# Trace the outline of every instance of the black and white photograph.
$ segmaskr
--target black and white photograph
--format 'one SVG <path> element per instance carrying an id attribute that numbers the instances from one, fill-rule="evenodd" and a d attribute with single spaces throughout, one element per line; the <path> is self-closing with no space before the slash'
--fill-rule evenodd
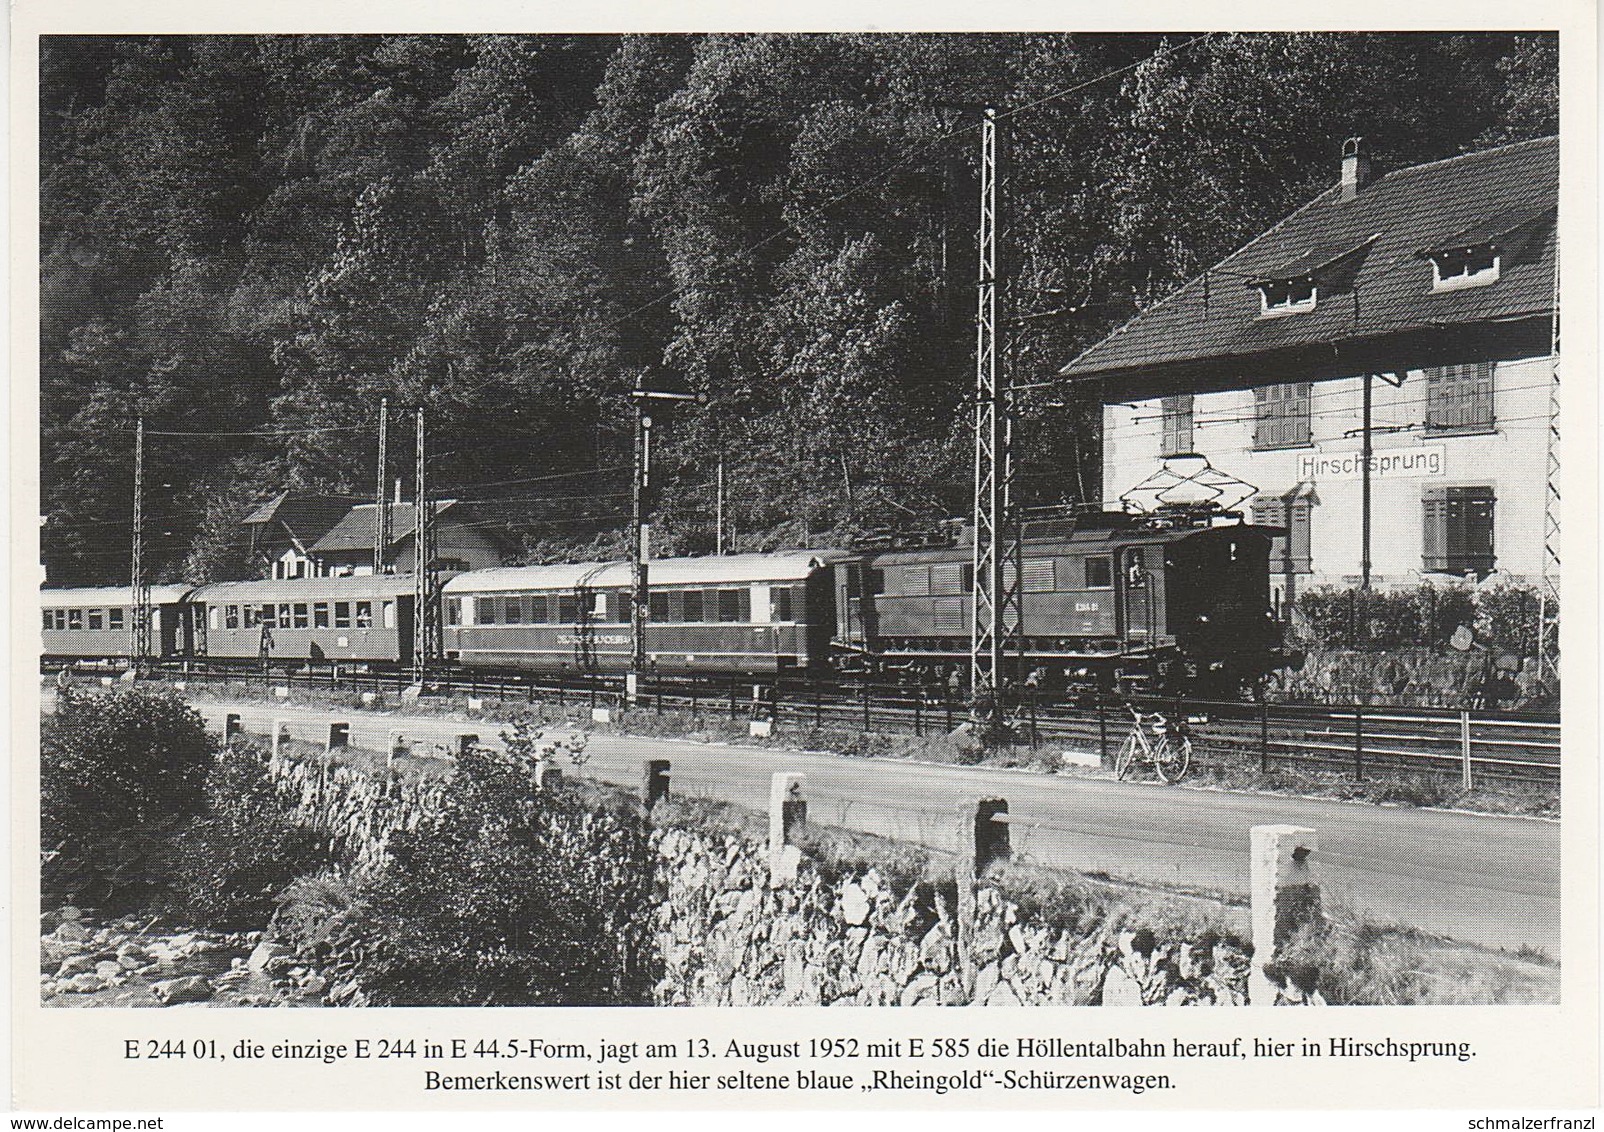
<path id="1" fill-rule="evenodd" d="M 656 1057 L 721 1076 L 668 1088 L 823 1098 L 952 1087 L 964 1103 L 1138 1104 L 1195 1080 L 1210 1060 L 1297 1056 L 1231 1030 L 1164 1039 L 1192 1007 L 1585 1007 L 1598 957 L 1562 949 L 1562 769 L 1597 746 L 1562 747 L 1561 674 L 1592 684 L 1595 656 L 1561 655 L 1562 616 L 1597 579 L 1562 576 L 1562 486 L 1577 438 L 1562 422 L 1561 36 L 1558 31 L 704 31 L 43 34 L 37 37 L 37 628 L 38 761 L 37 1014 L 231 1009 L 220 1033 L 287 1036 L 286 1060 L 330 1055 L 254 1009 L 633 1007 L 603 1040 L 546 1022 L 491 1027 L 471 1052 L 396 1029 L 397 1080 L 471 1103 L 482 1090 L 608 1091 Z M 815 1033 L 718 1014 L 741 1038 L 652 1042 L 629 1027 L 688 1008 L 989 1007 L 1025 1035 L 988 1054 L 981 1016 L 881 1040 L 860 1010 Z M 1301 1052 L 1475 1076 L 1475 1033 L 1438 1025 L 1379 1034 L 1316 1023 Z M 194 1032 L 190 1059 L 245 1057 Z"/>

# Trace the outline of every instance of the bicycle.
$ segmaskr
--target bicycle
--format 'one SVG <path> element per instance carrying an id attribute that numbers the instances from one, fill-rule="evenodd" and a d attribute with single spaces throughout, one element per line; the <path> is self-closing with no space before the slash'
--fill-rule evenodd
<path id="1" fill-rule="evenodd" d="M 1180 781 L 1189 769 L 1193 744 L 1183 721 L 1172 726 L 1162 712 L 1145 716 L 1128 703 L 1127 708 L 1133 718 L 1133 725 L 1120 751 L 1115 765 L 1116 777 L 1121 780 L 1126 778 L 1137 761 L 1144 761 L 1150 764 L 1161 781 L 1172 784 Z M 1148 720 L 1154 737 L 1151 742 L 1142 724 Z"/>

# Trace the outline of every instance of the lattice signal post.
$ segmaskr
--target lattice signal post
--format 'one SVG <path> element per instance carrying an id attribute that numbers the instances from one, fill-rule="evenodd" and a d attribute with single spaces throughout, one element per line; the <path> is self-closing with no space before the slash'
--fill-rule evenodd
<path id="1" fill-rule="evenodd" d="M 1011 490 L 1012 391 L 998 365 L 998 125 L 995 107 L 982 109 L 981 135 L 974 428 L 974 539 L 972 555 L 973 587 L 970 657 L 971 690 L 977 697 L 988 688 L 997 693 L 1008 683 L 1006 653 L 1017 645 L 1020 631 L 1019 548 L 1010 526 Z M 1001 712 L 1001 695 L 992 695 L 992 713 Z"/>
<path id="2" fill-rule="evenodd" d="M 413 668 L 415 681 L 422 684 L 431 663 L 439 657 L 441 637 L 439 618 L 440 606 L 434 517 L 426 489 L 424 412 L 421 406 L 416 413 L 416 493 L 414 539 L 414 577 Z"/>
<path id="3" fill-rule="evenodd" d="M 1545 508 L 1544 513 L 1544 550 L 1538 648 L 1541 671 L 1544 676 L 1558 676 L 1559 653 L 1560 577 L 1561 568 L 1560 529 L 1561 500 L 1560 487 L 1560 387 L 1559 254 L 1556 249 L 1551 332 L 1551 357 L 1552 363 L 1547 416 Z"/>
<path id="4" fill-rule="evenodd" d="M 137 670 L 143 670 L 151 657 L 152 613 L 149 579 L 144 566 L 144 521 L 143 506 L 144 484 L 144 422 L 140 416 L 136 426 L 133 508 L 133 535 L 131 577 L 131 596 L 132 600 L 130 654 L 131 665 Z"/>

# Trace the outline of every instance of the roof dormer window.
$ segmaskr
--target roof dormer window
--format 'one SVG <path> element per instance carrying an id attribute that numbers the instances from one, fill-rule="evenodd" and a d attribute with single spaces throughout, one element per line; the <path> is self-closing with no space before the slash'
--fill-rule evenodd
<path id="1" fill-rule="evenodd" d="M 1317 304 L 1318 288 L 1312 278 L 1287 280 L 1265 280 L 1255 284 L 1260 296 L 1260 318 L 1271 318 L 1303 313 L 1314 310 Z"/>
<path id="2" fill-rule="evenodd" d="M 1492 246 L 1484 246 L 1437 251 L 1427 254 L 1433 269 L 1432 292 L 1441 292 L 1486 286 L 1498 282 L 1502 258 Z"/>

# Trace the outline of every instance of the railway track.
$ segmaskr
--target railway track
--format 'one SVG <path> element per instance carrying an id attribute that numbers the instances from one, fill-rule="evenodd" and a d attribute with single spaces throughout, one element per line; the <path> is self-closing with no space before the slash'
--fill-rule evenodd
<path id="1" fill-rule="evenodd" d="M 1377 705 L 1321 705 L 1235 702 L 1140 696 L 1130 699 L 1142 712 L 1189 718 L 1196 761 L 1256 761 L 1262 771 L 1295 764 L 1365 777 L 1426 773 L 1457 777 L 1466 787 L 1482 781 L 1553 783 L 1559 779 L 1561 756 L 1559 716 L 1552 713 L 1406 708 Z M 758 684 L 738 679 L 664 677 L 647 680 L 633 710 L 768 721 L 781 732 L 839 730 L 926 735 L 949 733 L 969 720 L 970 705 L 944 688 L 886 685 Z M 1107 766 L 1130 727 L 1125 698 L 1106 696 L 1064 702 L 1044 693 L 1013 704 L 1007 714 L 1016 743 L 1097 757 Z M 603 676 L 452 672 L 431 676 L 420 693 L 423 698 L 462 696 L 505 703 L 546 701 L 568 706 L 615 710 L 626 708 L 622 678 Z M 163 679 L 212 685 L 340 690 L 399 696 L 414 683 L 409 672 L 327 669 L 269 672 L 191 661 L 165 663 L 151 670 Z M 110 683 L 117 677 L 79 668 Z"/>

